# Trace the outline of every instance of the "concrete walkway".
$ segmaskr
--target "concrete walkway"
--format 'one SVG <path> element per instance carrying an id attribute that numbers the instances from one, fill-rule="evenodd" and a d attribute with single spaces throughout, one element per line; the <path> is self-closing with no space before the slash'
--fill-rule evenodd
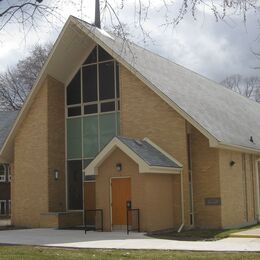
<path id="1" fill-rule="evenodd" d="M 75 230 L 36 229 L 28 229 L 24 230 L 16 230 L 0 231 L 0 244 L 9 244 L 32 245 L 57 247 L 78 248 L 93 248 L 116 249 L 147 249 L 180 250 L 209 251 L 260 251 L 260 239 L 256 238 L 228 238 L 216 241 L 184 241 L 170 240 L 150 238 L 141 233 L 130 233 L 130 235 L 120 232 L 89 232 L 85 235 L 83 231 Z"/>
<path id="2" fill-rule="evenodd" d="M 250 229 L 243 231 L 231 234 L 231 237 L 249 238 L 260 238 L 260 228 L 254 228 Z"/>

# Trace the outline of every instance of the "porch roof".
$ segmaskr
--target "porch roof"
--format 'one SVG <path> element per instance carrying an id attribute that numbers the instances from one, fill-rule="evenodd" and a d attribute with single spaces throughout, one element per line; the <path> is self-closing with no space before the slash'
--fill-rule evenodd
<path id="1" fill-rule="evenodd" d="M 121 150 L 125 153 L 138 164 L 140 173 L 166 173 L 171 174 L 181 173 L 182 169 L 182 164 L 151 141 L 147 138 L 139 139 L 117 136 L 112 139 L 103 149 L 96 157 L 84 170 L 85 175 L 97 175 L 99 166 L 103 163 L 106 158 L 117 148 Z"/>

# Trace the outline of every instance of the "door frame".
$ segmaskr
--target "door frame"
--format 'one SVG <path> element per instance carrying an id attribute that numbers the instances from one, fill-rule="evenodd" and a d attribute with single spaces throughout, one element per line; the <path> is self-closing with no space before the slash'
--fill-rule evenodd
<path id="1" fill-rule="evenodd" d="M 110 210 L 110 231 L 112 231 L 112 227 L 113 225 L 112 226 L 113 221 L 112 223 L 113 218 L 112 213 L 112 180 L 115 179 L 130 179 L 130 185 L 131 183 L 131 176 L 114 176 L 116 177 L 112 176 L 114 177 L 110 177 L 110 184 L 109 182 L 110 188 L 110 208 L 109 206 Z M 131 189 L 132 191 L 132 187 L 131 185 Z"/>

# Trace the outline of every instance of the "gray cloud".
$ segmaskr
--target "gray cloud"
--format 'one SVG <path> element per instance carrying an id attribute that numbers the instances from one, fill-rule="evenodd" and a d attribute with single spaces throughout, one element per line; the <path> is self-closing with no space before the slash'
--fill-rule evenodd
<path id="1" fill-rule="evenodd" d="M 219 81 L 230 74 L 239 73 L 243 75 L 256 75 L 258 72 L 251 68 L 256 65 L 257 61 L 250 49 L 258 46 L 259 42 L 255 41 L 260 32 L 260 28 L 257 25 L 257 13 L 251 13 L 248 17 L 246 28 L 240 16 L 227 18 L 225 23 L 221 21 L 216 22 L 214 17 L 207 12 L 199 11 L 196 17 L 196 22 L 189 13 L 180 24 L 175 28 L 170 27 L 166 28 L 161 26 L 165 21 L 165 11 L 157 0 L 155 7 L 150 9 L 148 18 L 144 25 L 145 30 L 150 33 L 153 42 L 147 37 L 145 45 L 142 39 L 142 34 L 140 28 L 136 28 L 134 22 L 138 19 L 134 15 L 135 7 L 132 3 L 128 2 L 124 10 L 119 13 L 120 19 L 127 24 L 133 37 L 136 42 L 150 49 L 171 60 L 214 80 Z M 9 32 L 5 34 L 1 33 L 0 46 L 0 71 L 5 69 L 7 65 L 14 64 L 15 61 L 24 56 L 27 52 L 28 45 L 21 46 L 21 41 L 18 37 L 22 38 L 22 33 L 12 27 L 12 38 Z M 29 46 L 37 42 L 46 42 L 49 38 L 53 39 L 57 36 L 62 24 L 70 14 L 81 16 L 78 6 L 66 8 L 65 4 L 62 19 L 53 18 L 52 23 L 56 27 L 46 29 L 46 24 L 43 20 L 38 23 L 42 33 L 30 32 L 27 37 L 27 43 L 30 42 Z M 168 12 L 173 16 L 177 15 L 178 11 L 178 5 L 174 5 Z M 92 19 L 86 11 L 83 18 Z M 104 23 L 109 24 L 109 18 L 105 16 Z M 86 6 L 83 10 L 88 10 Z"/>

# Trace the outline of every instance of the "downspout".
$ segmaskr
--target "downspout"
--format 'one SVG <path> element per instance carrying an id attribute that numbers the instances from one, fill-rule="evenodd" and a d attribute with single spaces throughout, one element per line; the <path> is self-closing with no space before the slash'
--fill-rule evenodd
<path id="1" fill-rule="evenodd" d="M 260 159 L 257 159 L 256 162 L 256 166 L 255 164 L 256 170 L 256 190 L 257 206 L 257 220 L 259 224 L 260 221 L 260 198 L 259 183 L 259 165 Z"/>
<path id="2" fill-rule="evenodd" d="M 183 181 L 183 172 L 182 170 L 180 174 L 181 182 L 181 221 L 182 221 L 180 226 L 178 230 L 178 232 L 179 234 L 182 230 L 183 229 L 185 220 L 184 219 L 184 196 L 183 192 L 184 194 Z"/>

